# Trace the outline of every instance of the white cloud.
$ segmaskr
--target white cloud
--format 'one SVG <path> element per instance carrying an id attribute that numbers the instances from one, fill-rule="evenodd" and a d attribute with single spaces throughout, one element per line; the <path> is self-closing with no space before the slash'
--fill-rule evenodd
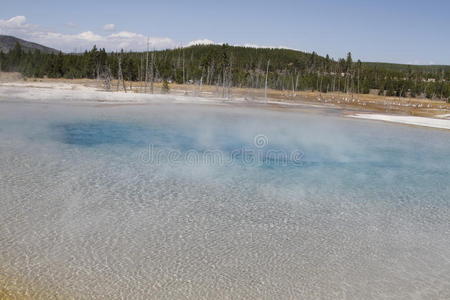
<path id="1" fill-rule="evenodd" d="M 26 23 L 26 17 L 24 16 L 18 16 L 8 19 L 0 19 L 0 34 L 7 35 L 25 35 L 29 32 L 34 30 L 36 28 L 33 25 Z"/>
<path id="2" fill-rule="evenodd" d="M 117 38 L 134 38 L 138 37 L 143 38 L 147 38 L 143 35 L 131 32 L 125 31 L 120 31 L 122 32 L 115 33 L 110 35 L 110 37 Z"/>
<path id="3" fill-rule="evenodd" d="M 42 44 L 46 46 L 68 52 L 89 50 L 95 45 L 99 48 L 104 48 L 108 51 L 131 50 L 138 51 L 147 49 L 147 38 L 148 40 L 150 49 L 156 49 L 173 48 L 181 44 L 168 37 L 148 37 L 142 34 L 128 31 L 112 32 L 108 34 L 98 34 L 91 31 L 86 31 L 74 34 L 69 34 L 52 31 L 45 29 L 40 26 L 28 23 L 25 16 L 16 16 L 9 19 L 0 19 L 0 34 L 12 35 L 23 39 Z M 187 47 L 195 45 L 221 44 L 205 38 L 192 41 L 184 45 Z M 292 49 L 292 48 L 281 46 L 264 46 L 252 44 L 236 45 L 241 46 L 259 48 L 277 48 Z M 107 24 L 102 27 L 106 31 L 115 31 L 115 24 Z"/>
<path id="4" fill-rule="evenodd" d="M 186 47 L 188 47 L 196 45 L 202 45 L 217 44 L 213 41 L 208 39 L 198 39 L 200 40 L 196 40 L 189 42 L 190 43 L 186 44 Z"/>
<path id="5" fill-rule="evenodd" d="M 266 46 L 254 44 L 233 44 L 233 46 L 241 47 L 258 48 L 264 48 L 279 49 L 283 49 L 296 50 L 296 49 L 285 46 Z M 185 47 L 188 47 L 196 45 L 208 45 L 210 44 L 221 45 L 224 43 L 218 43 L 208 39 L 198 39 L 200 40 L 196 40 L 192 41 L 185 45 Z"/>
<path id="6" fill-rule="evenodd" d="M 299 50 L 285 46 L 268 46 L 252 44 L 244 44 L 243 47 L 256 48 L 264 48 L 277 49 L 281 49 L 294 50 L 299 51 Z"/>
<path id="7" fill-rule="evenodd" d="M 99 35 L 97 35 L 90 31 L 86 31 L 88 32 L 83 32 L 76 35 L 74 35 L 72 36 L 82 40 L 85 40 L 94 42 L 102 40 L 103 37 Z"/>
<path id="8" fill-rule="evenodd" d="M 9 19 L 5 20 L 0 19 L 0 29 L 18 29 L 27 27 L 26 21 L 26 17 L 24 16 L 17 16 Z"/>
<path id="9" fill-rule="evenodd" d="M 107 31 L 115 31 L 116 27 L 115 24 L 105 24 L 103 27 L 104 30 Z"/>
<path id="10" fill-rule="evenodd" d="M 46 30 L 37 25 L 27 23 L 25 16 L 17 16 L 9 19 L 0 19 L 0 34 L 12 35 L 24 39 L 68 52 L 74 51 L 75 48 L 78 51 L 90 50 L 95 44 L 99 48 L 105 48 L 109 51 L 117 51 L 122 49 L 127 50 L 143 50 L 147 48 L 147 36 L 137 33 L 125 31 L 103 35 L 88 31 L 82 32 L 75 34 L 69 34 Z M 167 37 L 150 37 L 148 38 L 151 49 L 156 49 L 173 48 L 178 44 L 175 41 Z"/>

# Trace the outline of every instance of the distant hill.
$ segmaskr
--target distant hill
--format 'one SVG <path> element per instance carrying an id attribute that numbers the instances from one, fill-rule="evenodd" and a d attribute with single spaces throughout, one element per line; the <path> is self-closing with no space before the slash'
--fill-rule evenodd
<path id="1" fill-rule="evenodd" d="M 27 41 L 11 36 L 4 35 L 0 35 L 0 49 L 3 53 L 7 53 L 15 47 L 16 43 L 20 44 L 23 50 L 27 52 L 35 50 L 39 50 L 43 53 L 58 53 L 61 51 L 48 47 L 35 43 Z"/>
<path id="2" fill-rule="evenodd" d="M 331 61 L 324 56 L 314 53 L 309 53 L 297 50 L 278 48 L 259 48 L 236 46 L 227 46 L 229 51 L 234 54 L 233 60 L 233 64 L 240 64 L 242 68 L 251 65 L 255 65 L 264 70 L 267 62 L 270 58 L 270 64 L 276 68 L 281 70 L 293 66 L 294 68 L 301 69 L 307 66 L 312 69 L 327 64 Z M 450 65 L 423 65 L 405 64 L 378 62 L 362 62 L 362 66 L 367 70 L 373 70 L 391 72 L 416 72 L 440 74 L 441 71 L 450 72 Z M 206 56 L 210 53 L 219 53 L 223 50 L 223 45 L 196 45 L 185 48 L 177 49 L 169 49 L 156 52 L 164 53 L 164 56 L 180 56 L 180 52 L 192 54 L 189 58 L 198 58 Z M 337 58 L 334 62 L 340 62 Z"/>
<path id="3" fill-rule="evenodd" d="M 375 62 L 363 62 L 364 65 L 370 68 L 376 68 L 386 70 L 404 72 L 412 71 L 415 72 L 423 72 L 434 73 L 442 71 L 446 72 L 450 72 L 450 65 L 416 65 L 391 63 Z"/>

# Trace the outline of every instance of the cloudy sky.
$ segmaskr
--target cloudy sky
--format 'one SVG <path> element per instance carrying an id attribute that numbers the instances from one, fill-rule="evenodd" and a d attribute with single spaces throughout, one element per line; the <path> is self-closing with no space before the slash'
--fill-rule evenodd
<path id="1" fill-rule="evenodd" d="M 450 64 L 450 20 L 448 16 L 450 1 L 446 0 L 419 1 L 415 0 L 351 0 L 329 1 L 283 0 L 274 1 L 236 0 L 214 1 L 207 0 L 135 1 L 88 1 L 84 0 L 70 1 L 6 1 L 0 5 L 0 34 L 12 35 L 68 52 L 90 49 L 94 44 L 108 50 L 144 50 L 149 36 L 150 47 L 158 49 L 189 45 L 196 43 L 226 43 L 240 45 L 283 47 L 329 55 L 335 58 L 344 57 L 349 50 L 354 57 L 367 61 L 379 61 L 422 64 Z"/>

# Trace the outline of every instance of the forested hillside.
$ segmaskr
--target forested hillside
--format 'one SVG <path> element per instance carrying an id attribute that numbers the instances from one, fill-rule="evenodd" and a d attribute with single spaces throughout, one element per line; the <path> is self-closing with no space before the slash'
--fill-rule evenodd
<path id="1" fill-rule="evenodd" d="M 55 49 L 51 48 L 35 43 L 23 40 L 12 36 L 4 35 L 0 35 L 0 51 L 4 52 L 8 52 L 13 49 L 18 42 L 24 51 L 31 51 L 38 50 L 44 53 L 58 53 L 59 51 Z"/>
<path id="2" fill-rule="evenodd" d="M 121 74 L 125 80 L 140 81 L 159 81 L 166 80 L 181 83 L 217 85 L 225 87 L 233 86 L 242 87 L 263 88 L 267 82 L 269 88 L 284 90 L 309 90 L 325 92 L 367 93 L 371 90 L 387 96 L 410 97 L 424 97 L 450 101 L 450 66 L 414 66 L 378 63 L 365 63 L 353 60 L 350 52 L 346 58 L 335 60 L 327 56 L 323 57 L 316 54 L 284 49 L 270 49 L 237 47 L 225 45 L 202 45 L 161 51 L 108 53 L 103 49 L 98 49 L 94 46 L 92 50 L 79 54 L 50 54 L 37 51 L 23 51 L 19 43 L 9 53 L 0 53 L 0 71 L 18 71 L 29 77 L 76 78 L 118 78 Z"/>

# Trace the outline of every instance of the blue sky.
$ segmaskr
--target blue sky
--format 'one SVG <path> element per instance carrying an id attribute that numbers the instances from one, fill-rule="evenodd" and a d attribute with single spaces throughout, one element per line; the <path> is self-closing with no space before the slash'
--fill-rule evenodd
<path id="1" fill-rule="evenodd" d="M 91 47 L 94 43 L 112 50 L 118 47 L 129 49 L 140 50 L 146 47 L 146 36 L 150 36 L 151 47 L 162 48 L 188 44 L 193 41 L 203 40 L 240 45 L 287 47 L 310 52 L 315 51 L 323 55 L 328 54 L 335 58 L 344 57 L 349 50 L 354 57 L 366 61 L 379 61 L 422 64 L 450 64 L 450 1 L 439 0 L 421 1 L 388 0 L 369 1 L 359 0 L 314 1 L 290 0 L 268 1 L 210 1 L 177 1 L 93 1 L 78 0 L 74 1 L 7 1 L 1 4 L 0 17 L 0 34 L 11 34 L 37 41 L 67 51 L 80 50 Z"/>

